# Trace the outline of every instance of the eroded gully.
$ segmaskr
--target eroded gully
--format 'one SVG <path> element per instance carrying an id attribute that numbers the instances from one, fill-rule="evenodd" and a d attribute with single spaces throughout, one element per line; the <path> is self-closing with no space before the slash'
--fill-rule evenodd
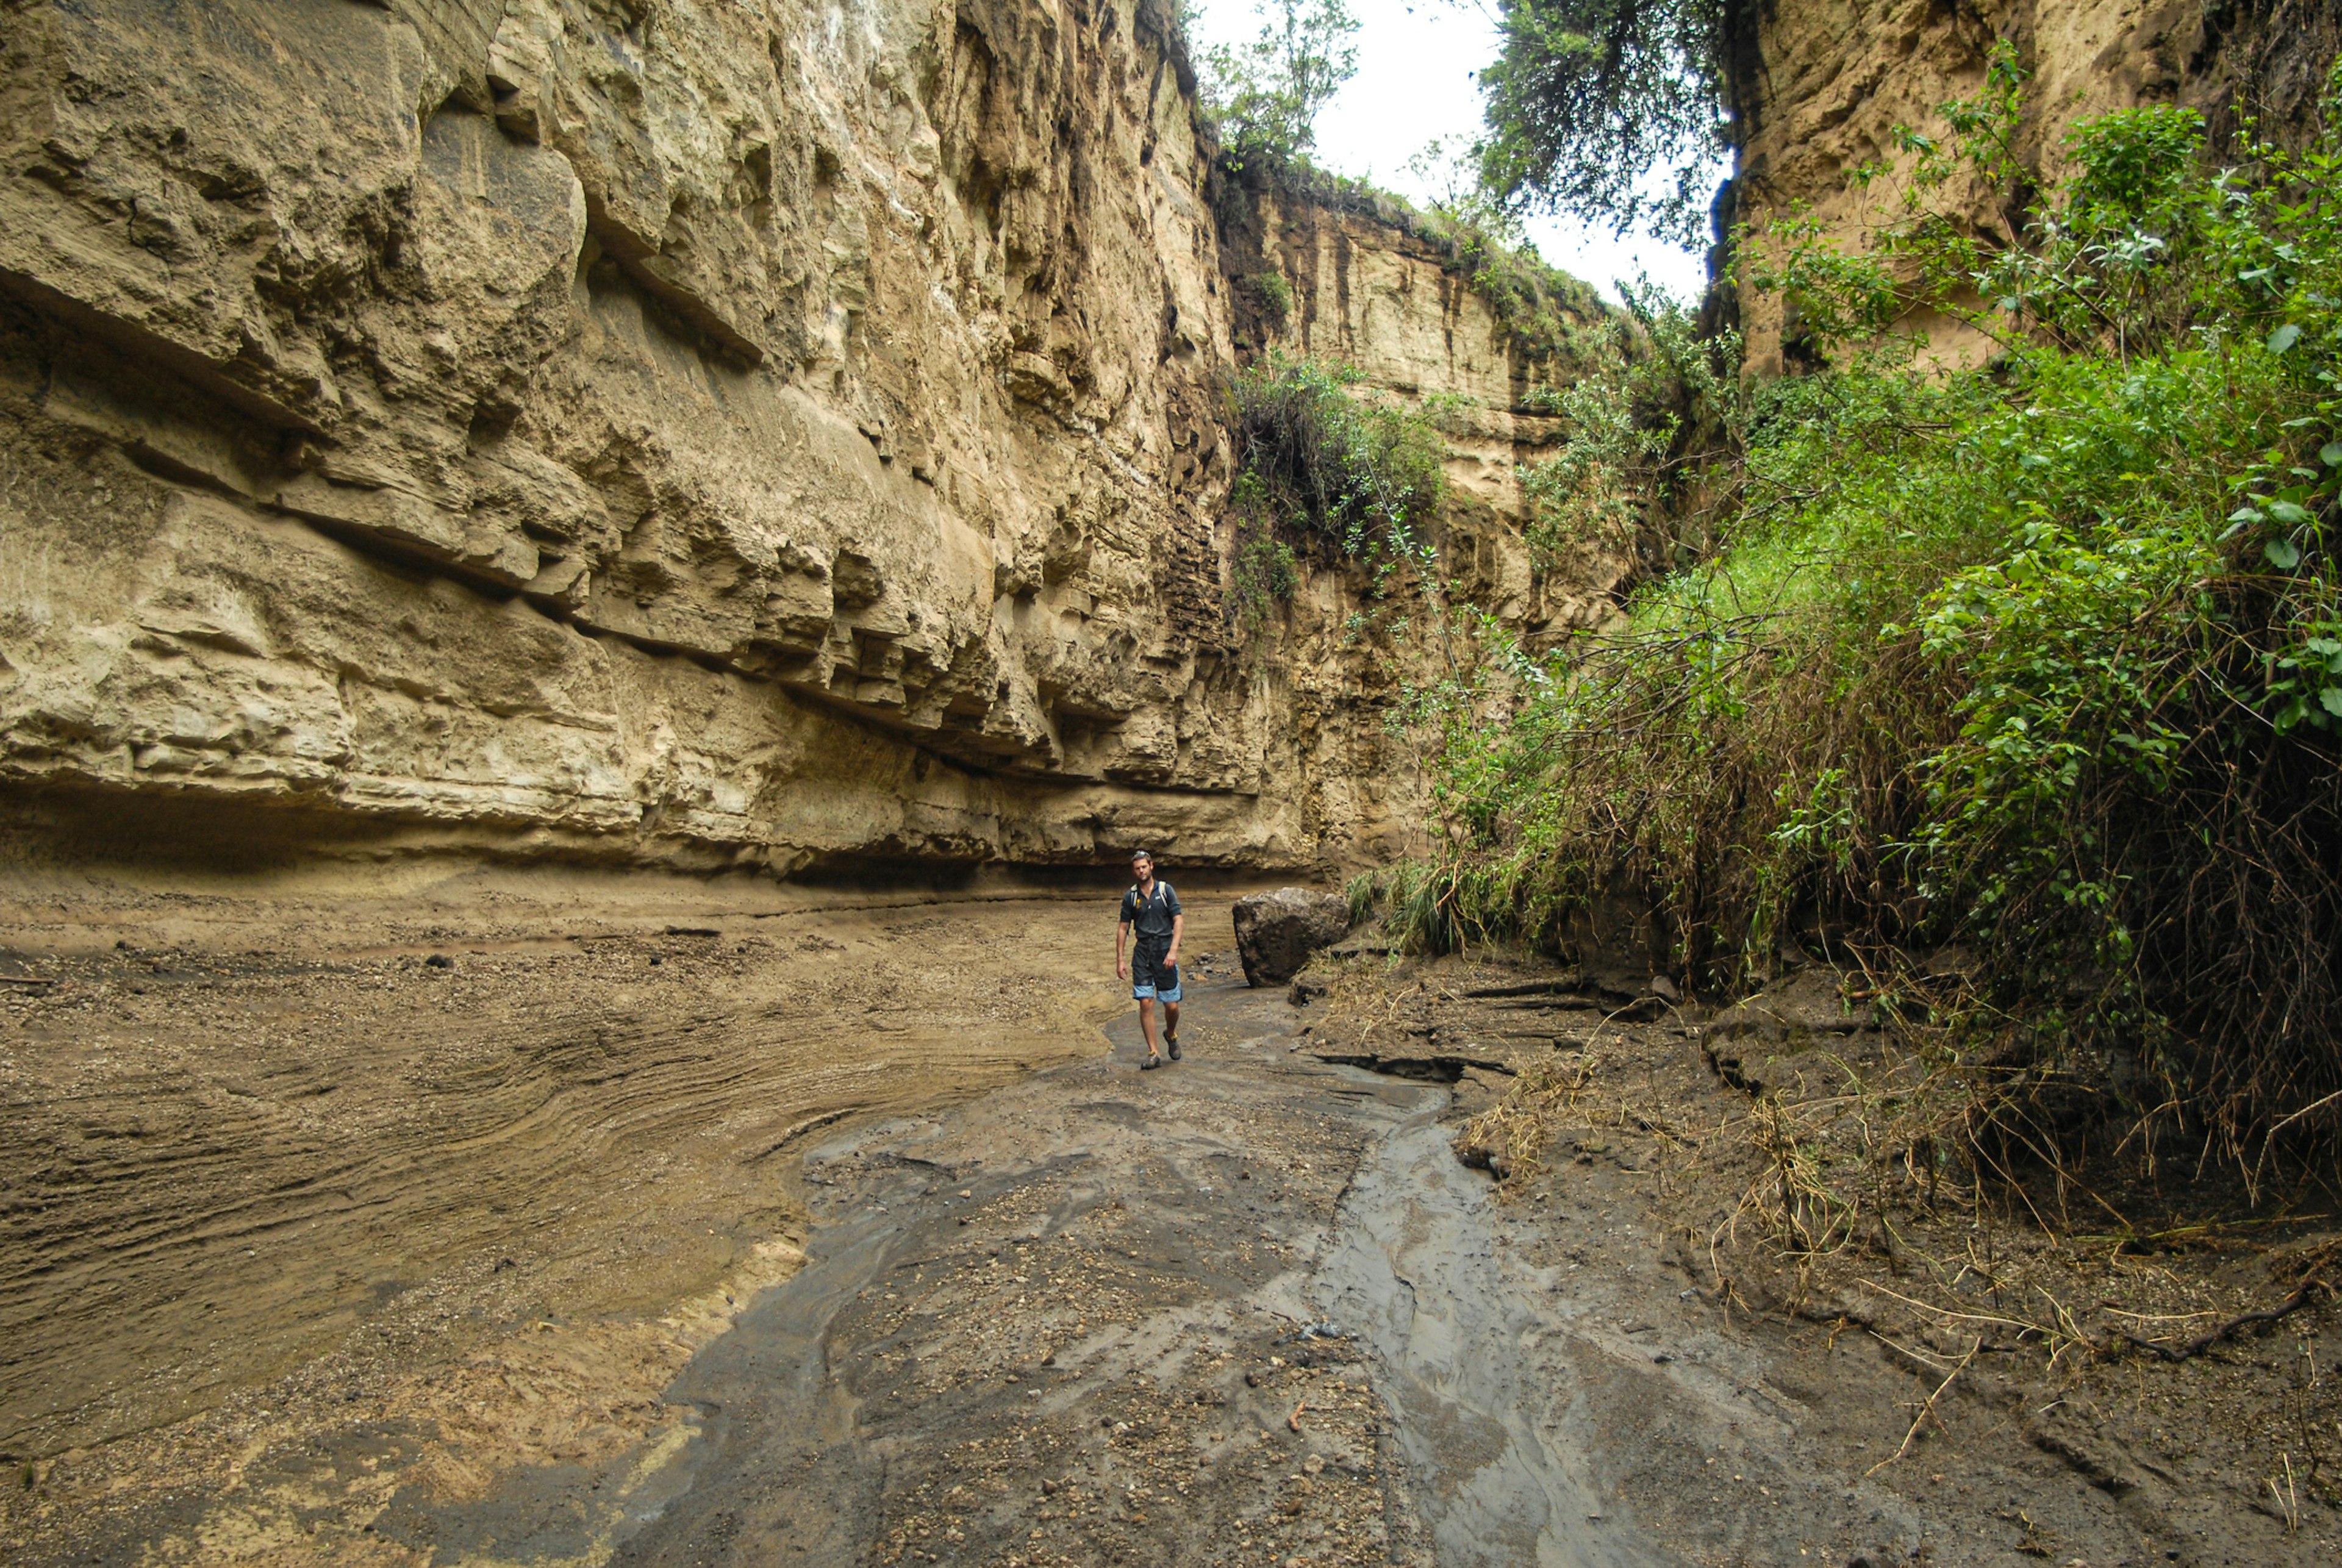
<path id="1" fill-rule="evenodd" d="M 886 1121 L 823 1143 L 805 1157 L 816 1223 L 806 1268 L 747 1308 L 736 1330 L 697 1355 L 667 1397 L 689 1414 L 623 1467 L 529 1472 L 486 1501 L 456 1505 L 404 1497 L 376 1527 L 446 1562 L 891 1563 L 1345 1563 L 1606 1564 L 1680 1560 L 1637 1533 L 1630 1496 L 1656 1431 L 1700 1417 L 1697 1368 L 1654 1402 L 1651 1323 L 1620 1313 L 1621 1287 L 1652 1317 L 1676 1303 L 1678 1280 L 1634 1276 L 1590 1292 L 1525 1260 L 1485 1175 L 1461 1167 L 1449 1147 L 1451 1090 L 1321 1064 L 1294 1050 L 1296 1019 L 1279 994 L 1197 986 L 1178 1065 L 1139 1074 L 1135 1022 L 1116 1025 L 1113 1054 L 1043 1073 L 942 1114 Z M 1668 1324 L 1670 1341 L 1696 1364 L 1731 1353 L 1688 1322 Z"/>

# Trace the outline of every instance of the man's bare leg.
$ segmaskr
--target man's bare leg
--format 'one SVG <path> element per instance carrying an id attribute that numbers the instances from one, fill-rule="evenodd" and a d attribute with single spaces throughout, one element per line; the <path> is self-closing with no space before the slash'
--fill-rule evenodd
<path id="1" fill-rule="evenodd" d="M 1178 1003 L 1165 1003 L 1164 1029 L 1166 1036 L 1176 1037 L 1177 1032 L 1180 1006 Z"/>
<path id="2" fill-rule="evenodd" d="M 1148 1055 L 1157 1054 L 1157 1045 L 1155 1018 L 1155 1001 L 1151 998 L 1140 998 L 1138 1004 L 1140 1023 Z"/>

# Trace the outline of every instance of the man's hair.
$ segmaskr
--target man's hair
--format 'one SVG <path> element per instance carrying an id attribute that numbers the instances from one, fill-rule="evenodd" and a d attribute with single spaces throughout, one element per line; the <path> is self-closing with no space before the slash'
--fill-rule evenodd
<path id="1" fill-rule="evenodd" d="M 1150 861 L 1154 858 L 1148 850 L 1143 848 L 1135 850 L 1130 857 L 1133 864 L 1139 860 L 1144 859 Z"/>

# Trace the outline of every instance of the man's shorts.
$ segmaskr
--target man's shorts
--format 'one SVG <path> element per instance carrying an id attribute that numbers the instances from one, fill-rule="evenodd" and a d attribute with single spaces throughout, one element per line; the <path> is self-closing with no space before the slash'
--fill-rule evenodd
<path id="1" fill-rule="evenodd" d="M 1182 1001 L 1181 982 L 1176 967 L 1164 962 L 1168 950 L 1168 944 L 1158 946 L 1141 944 L 1135 951 L 1132 964 L 1133 994 L 1135 999 L 1157 999 L 1168 1004 Z"/>

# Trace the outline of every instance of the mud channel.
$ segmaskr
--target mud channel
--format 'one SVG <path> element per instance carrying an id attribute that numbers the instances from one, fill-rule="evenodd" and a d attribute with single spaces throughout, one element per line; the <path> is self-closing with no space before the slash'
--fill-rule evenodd
<path id="1" fill-rule="evenodd" d="M 242 947 L 270 912 L 235 896 L 58 882 L 21 905 L 14 966 L 55 977 L 11 1017 L 7 1406 L 20 1480 L 0 1521 L 10 1563 L 507 1564 L 1526 1564 L 2314 1562 L 2321 1547 L 2275 1528 L 2183 1532 L 2010 1429 L 1877 1473 L 1910 1420 L 1915 1381 L 1852 1337 L 1735 1313 L 1709 1291 L 1634 1157 L 1586 1157 L 1507 1195 L 1456 1158 L 1456 1128 L 1501 1086 L 1501 1070 L 1440 1057 L 1382 1073 L 1317 1056 L 1306 1010 L 1234 975 L 1224 893 L 1194 895 L 1184 1062 L 1142 1075 L 1136 1027 L 1107 972 L 1111 901 L 1072 892 L 697 904 L 492 877 L 312 899 L 322 925 L 257 955 Z M 170 1024 L 141 1011 L 159 975 L 190 974 Z M 72 1163 L 88 1127 L 131 1149 Z M 370 1049 L 393 1066 L 355 1075 L 349 1056 Z M 343 1095 L 337 1124 L 301 1106 Z"/>

